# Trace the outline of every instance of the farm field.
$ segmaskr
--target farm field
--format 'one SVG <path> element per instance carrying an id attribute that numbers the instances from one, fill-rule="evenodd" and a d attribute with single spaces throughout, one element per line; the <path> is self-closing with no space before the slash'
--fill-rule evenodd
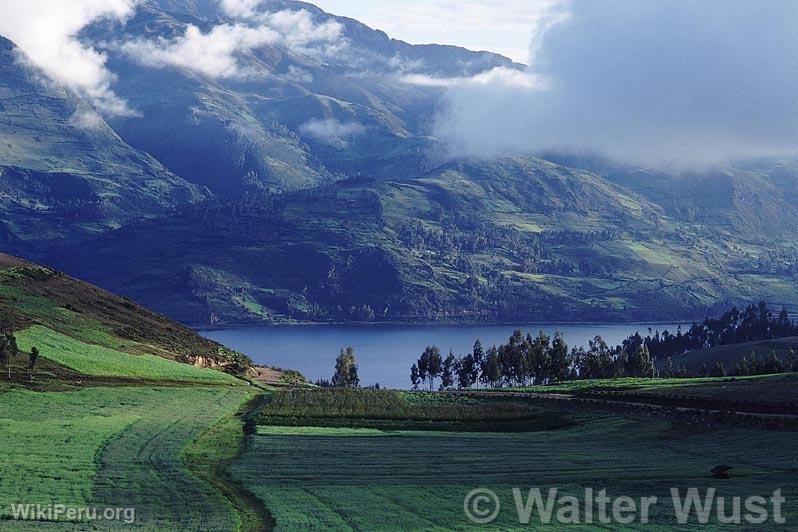
<path id="1" fill-rule="evenodd" d="M 675 527 L 669 488 L 716 487 L 720 495 L 770 495 L 779 487 L 789 502 L 786 509 L 787 523 L 798 517 L 794 501 L 798 493 L 798 459 L 794 452 L 794 433 L 721 428 L 705 431 L 675 427 L 664 421 L 627 419 L 609 416 L 595 417 L 579 425 L 552 431 L 513 433 L 463 433 L 424 431 L 380 431 L 372 429 L 285 427 L 260 426 L 243 456 L 230 467 L 230 473 L 262 499 L 275 518 L 278 530 L 330 529 L 397 530 L 412 528 L 467 530 L 477 528 L 465 517 L 463 499 L 474 488 L 490 488 L 496 492 L 504 506 L 494 526 L 503 529 L 529 528 L 519 526 L 511 488 L 557 487 L 561 493 L 581 496 L 583 488 L 607 489 L 610 496 L 658 496 L 663 502 L 652 510 L 652 529 L 698 529 L 697 523 Z M 709 479 L 709 469 L 721 463 L 732 465 L 734 473 L 730 480 Z M 557 530 L 557 526 L 546 527 L 532 521 L 535 528 Z M 717 523 L 709 528 L 722 529 Z"/>
<path id="2" fill-rule="evenodd" d="M 470 431 L 480 432 L 491 431 L 515 431 L 548 430 L 573 424 L 568 413 L 504 398 L 474 398 L 458 395 L 418 392 L 402 392 L 382 390 L 312 389 L 297 389 L 274 392 L 270 402 L 260 413 L 258 420 L 259 425 L 294 426 L 318 426 L 389 429 L 396 430 L 400 429 Z"/>
<path id="3" fill-rule="evenodd" d="M 243 387 L 123 387 L 88 387 L 78 391 L 36 392 L 6 387 L 0 389 L 0 445 L 5 455 L 0 470 L 0 527 L 4 530 L 21 530 L 46 528 L 65 529 L 85 529 L 86 525 L 63 523 L 34 523 L 9 520 L 11 504 L 57 504 L 135 509 L 135 524 L 131 526 L 120 522 L 98 524 L 100 529 L 129 528 L 153 530 L 200 529 L 209 530 L 235 529 L 241 520 L 230 501 L 217 489 L 188 469 L 184 463 L 186 452 L 192 456 L 192 470 L 202 472 L 205 459 L 215 459 L 226 451 L 218 445 L 237 446 L 236 438 L 219 441 L 199 438 L 207 428 L 230 418 L 251 396 L 251 392 Z M 234 434 L 240 434 L 240 424 L 236 424 Z"/>
<path id="4" fill-rule="evenodd" d="M 33 345 L 39 348 L 42 357 L 85 375 L 107 377 L 119 377 L 165 381 L 209 383 L 216 384 L 239 384 L 243 382 L 231 375 L 208 368 L 199 368 L 150 354 L 141 354 L 133 355 L 99 345 L 85 343 L 40 325 L 35 325 L 16 333 L 20 349 L 28 353 Z"/>
<path id="5" fill-rule="evenodd" d="M 734 377 L 664 378 L 630 378 L 578 380 L 549 385 L 537 385 L 504 389 L 496 391 L 513 391 L 535 393 L 579 394 L 588 393 L 625 392 L 655 394 L 680 394 L 711 398 L 729 398 L 755 400 L 770 400 L 774 402 L 791 402 L 798 401 L 798 374 L 765 375 Z"/>

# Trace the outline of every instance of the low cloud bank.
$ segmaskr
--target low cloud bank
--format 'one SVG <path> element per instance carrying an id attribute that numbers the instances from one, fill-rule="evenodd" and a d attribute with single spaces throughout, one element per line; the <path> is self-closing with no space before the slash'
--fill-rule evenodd
<path id="1" fill-rule="evenodd" d="M 619 0 L 575 0 L 565 5 L 570 13 L 542 29 L 532 44 L 532 67 L 525 73 L 496 72 L 467 80 L 408 79 L 413 82 L 448 86 L 445 105 L 435 124 L 435 133 L 447 142 L 452 156 L 492 156 L 506 152 L 540 152 L 552 150 L 597 153 L 625 163 L 675 170 L 694 168 L 738 158 L 777 155 L 798 155 L 798 32 L 798 3 L 788 0 L 775 0 L 764 3 L 747 0 L 705 0 L 690 2 Z"/>

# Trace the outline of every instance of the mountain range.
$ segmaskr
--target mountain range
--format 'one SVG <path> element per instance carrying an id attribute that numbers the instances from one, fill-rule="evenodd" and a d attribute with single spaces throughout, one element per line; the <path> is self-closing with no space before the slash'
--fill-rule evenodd
<path id="1" fill-rule="evenodd" d="M 351 19 L 330 15 L 308 3 L 279 0 L 264 2 L 257 12 L 230 14 L 215 0 L 153 0 L 142 3 L 126 22 L 99 21 L 84 29 L 79 38 L 104 52 L 117 81 L 112 88 L 131 108 L 130 114 L 103 117 L 84 96 L 46 79 L 9 40 L 0 42 L 0 249 L 48 264 L 128 297 L 182 322 L 201 325 L 315 321 L 612 321 L 689 319 L 726 305 L 762 299 L 797 311 L 798 162 L 790 159 L 757 160 L 678 175 L 617 165 L 597 157 L 509 154 L 489 159 L 452 158 L 434 134 L 433 121 L 445 104 L 445 79 L 466 78 L 499 69 L 520 70 L 524 67 L 498 55 L 448 46 L 406 44 Z M 196 63 L 189 52 L 211 34 L 238 42 L 237 52 Z"/>

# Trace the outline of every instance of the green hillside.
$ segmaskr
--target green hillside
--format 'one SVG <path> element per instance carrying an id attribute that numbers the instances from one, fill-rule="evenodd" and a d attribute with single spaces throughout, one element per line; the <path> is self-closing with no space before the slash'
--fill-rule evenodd
<path id="1" fill-rule="evenodd" d="M 147 154 L 137 151 L 124 142 L 90 106 L 76 94 L 45 79 L 42 73 L 33 68 L 11 42 L 0 36 L 0 214 L 0 242 L 5 247 L 21 246 L 30 241 L 44 242 L 69 234 L 74 237 L 78 234 L 111 228 L 143 217 L 164 214 L 177 204 L 197 202 L 208 192 L 176 176 Z"/>
<path id="2" fill-rule="evenodd" d="M 36 346 L 40 352 L 42 377 L 87 377 L 133 379 L 159 381 L 243 384 L 234 375 L 244 375 L 251 364 L 247 358 L 201 337 L 194 332 L 163 317 L 151 313 L 129 301 L 118 297 L 49 269 L 0 254 L 0 311 L 9 322 L 22 356 Z M 28 359 L 21 356 L 11 360 L 9 371 L 14 381 L 34 381 L 36 372 L 29 373 L 25 368 Z"/>
<path id="3" fill-rule="evenodd" d="M 731 370 L 745 356 L 748 360 L 766 358 L 775 353 L 779 358 L 784 359 L 792 351 L 798 353 L 798 337 L 783 338 L 719 346 L 701 350 L 693 351 L 671 358 L 675 367 L 685 367 L 689 372 L 697 373 L 704 367 L 711 369 L 721 362 L 726 370 Z"/>
<path id="4" fill-rule="evenodd" d="M 672 217 L 662 207 L 591 172 L 569 168 L 534 158 L 510 157 L 490 162 L 466 161 L 451 163 L 418 179 L 392 181 L 355 178 L 324 187 L 278 195 L 251 196 L 248 200 L 183 209 L 179 215 L 122 229 L 69 249 L 57 250 L 50 260 L 67 271 L 78 272 L 100 285 L 125 294 L 185 323 L 257 323 L 293 320 L 416 321 L 503 321 L 542 320 L 580 321 L 667 320 L 703 317 L 715 307 L 763 299 L 796 310 L 798 291 L 793 274 L 765 266 L 761 260 L 773 236 L 752 244 L 744 235 L 715 233 Z M 128 267 L 138 275 L 120 275 Z"/>

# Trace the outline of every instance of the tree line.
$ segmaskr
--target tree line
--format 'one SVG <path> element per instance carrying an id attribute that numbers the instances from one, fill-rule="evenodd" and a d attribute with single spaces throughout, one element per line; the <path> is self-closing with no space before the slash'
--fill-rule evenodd
<path id="1" fill-rule="evenodd" d="M 570 349 L 563 335 L 558 332 L 551 338 L 541 330 L 536 337 L 517 329 L 505 344 L 491 347 L 485 350 L 480 340 L 476 340 L 471 353 L 458 357 L 451 350 L 445 358 L 437 346 L 428 346 L 411 368 L 411 382 L 415 390 L 425 384 L 432 390 L 439 381 L 440 389 L 467 389 L 475 386 L 496 387 L 551 383 L 579 379 L 625 377 L 654 377 L 656 373 L 654 361 L 646 347 L 642 345 L 631 351 L 622 346 L 611 347 L 599 336 L 594 337 L 586 348 L 581 346 Z"/>
<path id="2" fill-rule="evenodd" d="M 427 385 L 432 391 L 438 383 L 441 389 L 466 389 L 476 386 L 496 387 L 554 383 L 568 380 L 631 377 L 685 377 L 696 376 L 684 367 L 674 368 L 670 358 L 697 349 L 798 335 L 798 325 L 790 319 L 785 308 L 775 316 L 763 302 L 757 305 L 750 305 L 741 311 L 735 307 L 718 318 L 706 318 L 700 323 L 694 323 L 684 334 L 680 327 L 675 334 L 657 332 L 644 337 L 637 333 L 628 337 L 619 345 L 611 348 L 601 336 L 596 336 L 585 346 L 569 348 L 564 336 L 558 331 L 552 339 L 541 330 L 536 337 L 517 329 L 505 344 L 485 349 L 477 339 L 471 352 L 458 357 L 451 350 L 445 358 L 437 346 L 428 346 L 411 368 L 410 379 L 414 389 Z M 696 374 L 700 376 L 752 375 L 798 371 L 798 358 L 792 351 L 783 362 L 773 353 L 768 357 L 745 357 L 728 371 L 721 362 L 710 368 L 704 367 Z M 655 363 L 659 359 L 667 360 L 662 371 L 657 371 Z"/>
<path id="3" fill-rule="evenodd" d="M 768 307 L 767 303 L 763 301 L 756 305 L 749 305 L 743 310 L 734 307 L 718 318 L 706 318 L 700 323 L 693 323 L 685 333 L 679 327 L 674 335 L 667 330 L 642 337 L 638 332 L 624 340 L 624 348 L 635 349 L 641 345 L 645 346 L 654 358 L 658 360 L 680 355 L 690 351 L 720 346 L 780 338 L 798 335 L 798 326 L 789 316 L 787 310 L 783 308 L 778 314 L 774 314 Z"/>

